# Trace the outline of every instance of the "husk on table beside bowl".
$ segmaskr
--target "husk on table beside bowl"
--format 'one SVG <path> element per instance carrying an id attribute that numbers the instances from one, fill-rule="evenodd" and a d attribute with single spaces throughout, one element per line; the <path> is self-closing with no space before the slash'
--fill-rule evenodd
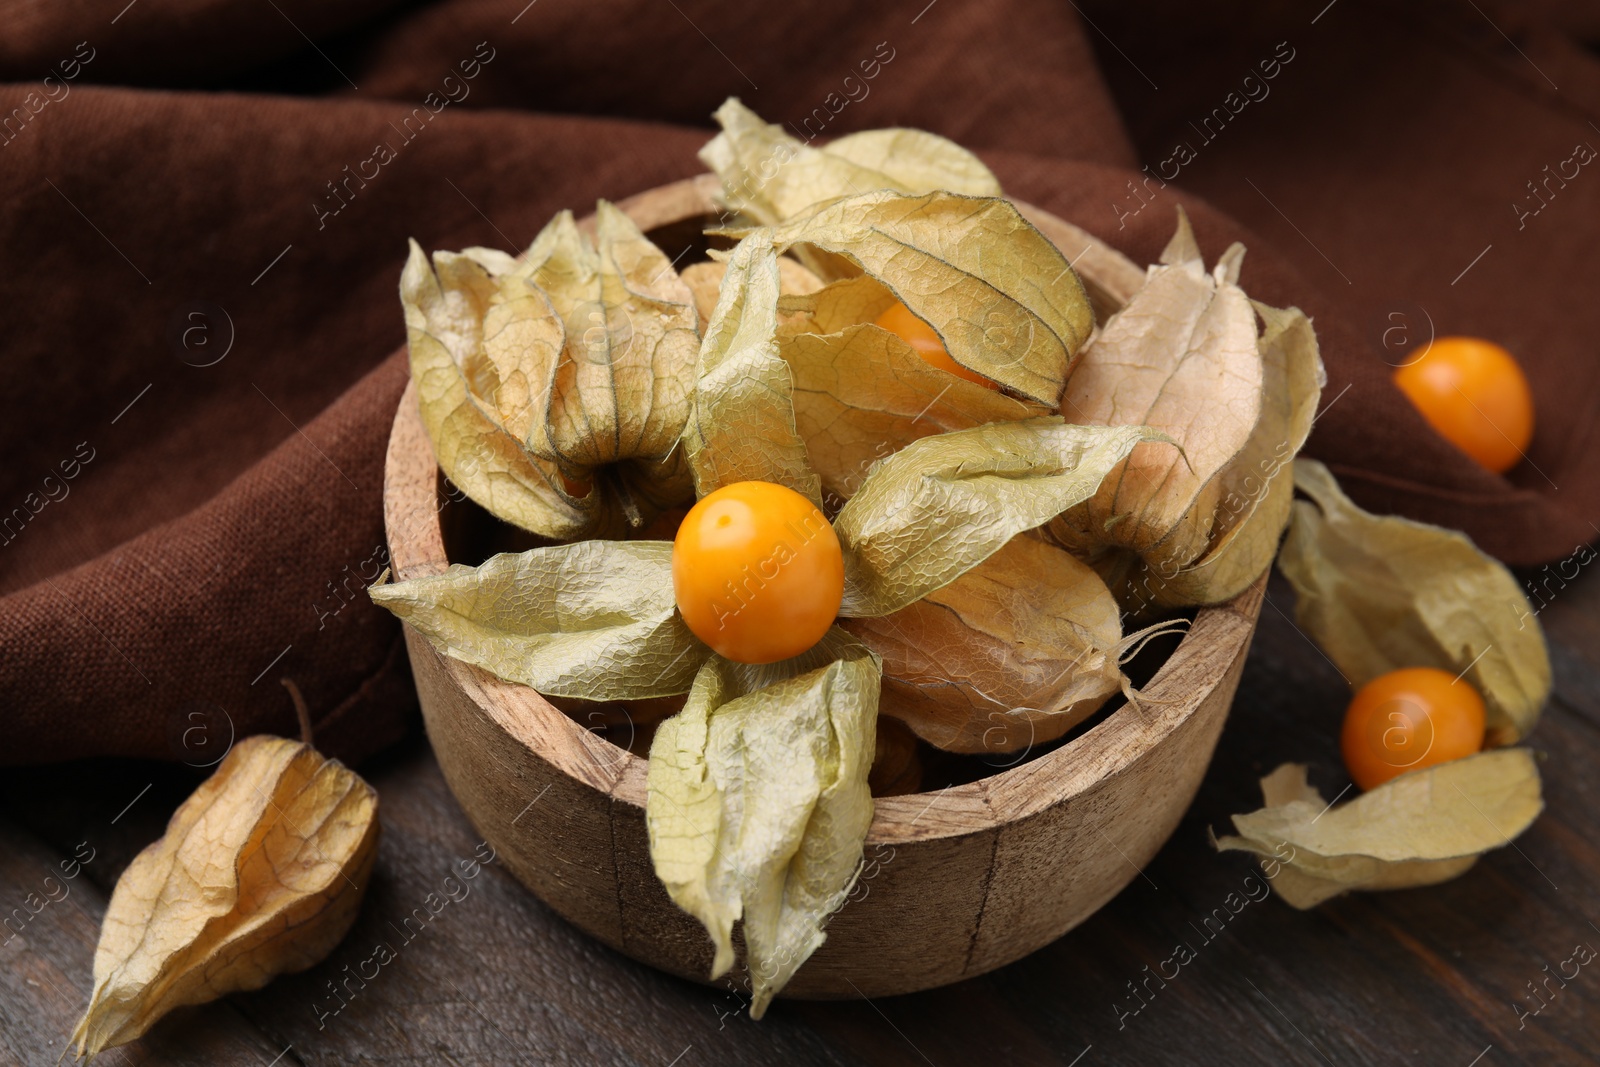
<path id="1" fill-rule="evenodd" d="M 1142 707 L 1122 707 L 1073 742 L 1001 774 L 932 794 L 877 798 L 866 842 L 873 873 L 827 926 L 827 939 L 784 990 L 785 995 L 823 998 L 907 992 L 982 973 L 1033 951 L 1081 921 L 1120 890 L 1168 837 L 1198 787 L 1234 690 L 1260 603 L 1260 582 L 1227 604 L 1200 610 L 1189 633 L 1143 692 Z M 534 692 L 447 657 L 409 628 L 406 636 L 429 733 L 448 781 L 470 817 L 518 877 L 555 909 L 614 948 L 673 973 L 705 981 L 713 955 L 703 927 L 673 904 L 652 869 L 645 826 L 645 762 L 589 732 Z M 447 537 L 446 522 L 488 525 L 488 517 L 460 503 L 441 506 L 441 479 L 410 389 L 392 429 L 385 489 L 387 526 L 396 578 L 405 580 L 443 572 L 466 529 Z M 1143 282 L 1143 272 L 1075 228 L 1034 209 L 1024 211 L 1072 259 L 1097 307 L 1112 308 Z M 700 179 L 651 191 L 620 205 L 644 231 L 716 214 L 716 180 Z"/>

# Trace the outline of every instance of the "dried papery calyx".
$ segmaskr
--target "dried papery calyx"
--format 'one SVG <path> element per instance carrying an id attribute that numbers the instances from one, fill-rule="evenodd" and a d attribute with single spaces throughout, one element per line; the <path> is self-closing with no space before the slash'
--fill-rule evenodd
<path id="1" fill-rule="evenodd" d="M 401 284 L 411 363 L 424 423 L 443 472 L 471 498 L 502 520 L 552 540 L 619 536 L 692 495 L 687 472 L 675 447 L 687 415 L 699 336 L 692 295 L 667 259 L 617 207 L 599 202 L 593 243 L 565 211 L 556 217 L 518 260 L 489 248 L 435 253 L 432 264 L 414 242 Z"/>
<path id="2" fill-rule="evenodd" d="M 1325 466 L 1303 458 L 1294 464 L 1294 483 L 1309 499 L 1295 502 L 1293 519 L 1278 564 L 1296 591 L 1296 621 L 1338 667 L 1350 684 L 1359 687 L 1375 677 L 1403 667 L 1436 667 L 1462 679 L 1482 694 L 1487 710 L 1487 745 L 1506 745 L 1525 737 L 1536 723 L 1552 687 L 1549 653 L 1534 610 L 1517 580 L 1505 566 L 1480 551 L 1464 533 L 1394 516 L 1376 516 L 1354 505 Z"/>
<path id="3" fill-rule="evenodd" d="M 1238 282 L 1245 249 L 1235 243 L 1206 271 L 1186 216 L 1180 210 L 1178 230 L 1142 287 L 1085 348 L 1061 398 L 1061 412 L 1070 421 L 1089 425 L 1146 424 L 1166 434 L 1168 442 L 1145 444 L 1108 478 L 1094 498 L 1051 523 L 1052 537 L 1097 567 L 1130 613 L 1149 614 L 1162 609 L 1220 602 L 1237 595 L 1269 567 L 1286 522 L 1292 490 L 1289 466 L 1308 435 L 1325 378 L 1311 322 L 1297 309 L 1282 311 L 1250 301 Z"/>
<path id="4" fill-rule="evenodd" d="M 919 737 L 938 748 L 961 753 L 1011 753 L 1054 740 L 1102 706 L 1126 684 L 1118 661 L 1124 646 L 1118 605 L 1094 571 L 1058 547 L 1022 534 L 963 576 L 890 615 L 845 620 L 840 624 L 882 658 L 884 674 L 881 714 L 904 721 Z"/>
<path id="5" fill-rule="evenodd" d="M 1525 748 L 1486 752 L 1404 774 L 1334 808 L 1308 783 L 1305 765 L 1285 763 L 1261 781 L 1265 808 L 1232 818 L 1238 834 L 1213 841 L 1218 849 L 1247 851 L 1258 855 L 1278 894 L 1294 907 L 1305 909 L 1352 890 L 1400 889 L 1439 883 L 1463 874 L 1485 852 L 1508 844 L 1526 829 L 1543 809 L 1539 773 L 1532 753 Z"/>
<path id="6" fill-rule="evenodd" d="M 377 854 L 377 793 L 357 775 L 302 742 L 255 735 L 237 743 L 214 772 L 174 813 L 163 837 L 140 853 L 120 876 L 105 915 L 94 961 L 94 991 L 72 1037 L 81 1058 L 136 1040 L 170 1010 L 261 987 L 277 975 L 302 970 L 324 959 L 347 933 L 356 916 Z"/>
<path id="7" fill-rule="evenodd" d="M 934 330 L 953 362 L 1032 401 L 1056 405 L 1068 373 L 1094 327 L 1093 312 L 1082 284 L 1061 252 L 1005 199 L 934 191 L 916 197 L 883 190 L 838 200 L 814 214 L 772 228 L 773 241 L 780 250 L 801 244 L 846 259 Z M 836 283 L 809 297 L 820 308 L 843 297 L 861 314 L 880 315 L 887 305 L 857 304 L 869 291 L 860 281 Z"/>
<path id="8" fill-rule="evenodd" d="M 777 225 L 843 197 L 861 192 L 884 189 L 911 195 L 940 190 L 979 196 L 999 196 L 1001 187 L 990 171 L 971 152 L 939 136 L 915 129 L 878 129 L 847 135 L 819 148 L 809 146 L 774 124 L 768 124 L 736 98 L 729 98 L 714 114 L 723 131 L 701 148 L 700 159 L 723 180 L 724 200 L 762 225 Z"/>

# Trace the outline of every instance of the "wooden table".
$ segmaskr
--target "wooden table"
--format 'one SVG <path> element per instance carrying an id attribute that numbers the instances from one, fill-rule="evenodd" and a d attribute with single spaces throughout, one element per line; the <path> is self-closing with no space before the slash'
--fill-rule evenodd
<path id="1" fill-rule="evenodd" d="M 396 929 L 479 843 L 420 738 L 363 769 L 382 794 L 383 841 L 373 885 L 355 930 L 325 963 L 254 993 L 173 1015 L 140 1043 L 107 1054 L 107 1064 L 647 1064 L 1081 1064 L 1441 1064 L 1459 1067 L 1600 1062 L 1600 971 L 1583 970 L 1532 1016 L 1528 990 L 1584 942 L 1600 948 L 1600 784 L 1600 579 L 1586 573 L 1555 596 L 1541 617 L 1551 641 L 1557 690 L 1531 743 L 1542 752 L 1546 811 L 1529 832 L 1450 885 L 1344 898 L 1303 914 L 1272 898 L 1246 904 L 1219 933 L 1202 921 L 1255 870 L 1244 856 L 1212 852 L 1206 830 L 1260 804 L 1256 779 L 1286 759 L 1310 763 L 1313 782 L 1331 797 L 1346 785 L 1335 742 L 1346 690 L 1335 670 L 1291 623 L 1292 592 L 1275 578 L 1232 715 L 1199 796 L 1169 844 L 1111 905 L 1045 950 L 992 974 L 939 990 L 870 1002 L 779 1002 L 762 1022 L 751 1022 L 731 995 L 660 974 L 600 946 L 559 919 L 493 865 L 407 942 Z M 199 771 L 147 764 L 100 762 L 6 772 L 0 791 L 0 911 L 13 917 L 0 950 L 0 1061 L 54 1064 L 87 998 L 99 919 L 115 877 L 199 779 Z M 24 903 L 75 849 L 95 857 L 35 915 Z M 1182 939 L 1196 956 L 1163 986 L 1144 978 Z M 397 952 L 369 981 L 351 978 L 381 939 Z M 1135 1002 L 1128 983 L 1156 991 Z"/>

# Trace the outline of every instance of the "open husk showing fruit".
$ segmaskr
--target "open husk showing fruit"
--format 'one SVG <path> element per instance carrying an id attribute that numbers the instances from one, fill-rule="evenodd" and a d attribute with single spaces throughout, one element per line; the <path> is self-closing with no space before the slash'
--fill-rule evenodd
<path id="1" fill-rule="evenodd" d="M 1323 464 L 1304 458 L 1294 461 L 1294 484 L 1307 498 L 1293 502 L 1293 520 L 1277 563 L 1297 593 L 1296 622 L 1354 687 L 1401 667 L 1435 668 L 1481 696 L 1485 711 L 1484 752 L 1412 768 L 1336 808 L 1307 784 L 1305 766 L 1285 763 L 1261 781 L 1265 808 L 1232 817 L 1238 834 L 1218 840 L 1218 848 L 1254 852 L 1287 876 L 1277 883 L 1286 902 L 1303 909 L 1352 890 L 1392 889 L 1431 884 L 1461 875 L 1485 852 L 1507 845 L 1530 826 L 1544 806 L 1535 753 L 1514 745 L 1531 731 L 1551 690 L 1549 654 L 1532 606 L 1514 576 L 1459 532 L 1394 516 L 1376 516 L 1353 504 Z M 1410 741 L 1407 712 L 1394 711 L 1388 732 Z M 1432 724 L 1424 726 L 1419 744 L 1432 744 Z"/>

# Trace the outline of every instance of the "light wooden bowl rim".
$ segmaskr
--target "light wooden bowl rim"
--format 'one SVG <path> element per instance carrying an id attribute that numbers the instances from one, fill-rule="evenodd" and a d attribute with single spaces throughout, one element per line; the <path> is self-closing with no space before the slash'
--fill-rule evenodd
<path id="1" fill-rule="evenodd" d="M 1187 633 L 1141 693 L 1141 705 L 1126 704 L 1081 735 L 1054 750 L 978 780 L 934 792 L 875 798 L 868 843 L 896 844 L 970 834 L 1040 814 L 1137 765 L 1193 714 L 1239 659 L 1239 644 L 1249 642 L 1267 582 L 1264 576 L 1232 601 L 1200 609 Z M 641 811 L 646 803 L 646 760 L 608 742 L 563 713 L 530 688 L 503 681 L 478 668 L 446 656 L 441 658 L 452 678 L 497 725 L 568 776 Z M 397 411 L 385 464 L 385 515 L 395 579 L 402 580 L 440 573 L 448 566 L 439 515 L 437 465 L 421 419 L 414 384 L 408 384 Z M 1096 303 L 1123 302 L 1144 280 L 1144 271 L 1098 239 L 1043 210 L 1018 202 L 1016 207 L 1072 259 Z M 705 175 L 653 189 L 617 204 L 645 231 L 719 209 L 717 178 Z"/>

